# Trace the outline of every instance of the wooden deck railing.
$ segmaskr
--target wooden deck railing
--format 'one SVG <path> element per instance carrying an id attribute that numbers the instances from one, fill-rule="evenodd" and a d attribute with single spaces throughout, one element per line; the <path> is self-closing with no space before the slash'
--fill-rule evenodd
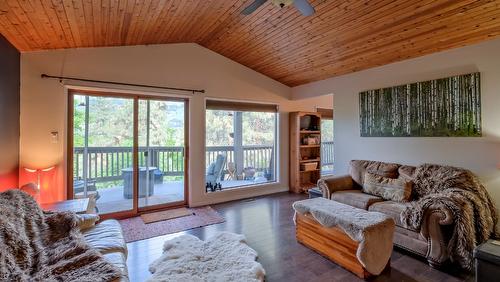
<path id="1" fill-rule="evenodd" d="M 326 142 L 322 142 L 321 145 L 321 162 L 323 166 L 328 165 L 333 165 L 334 161 L 334 150 L 333 152 L 334 146 L 333 147 L 334 143 L 333 141 L 328 141 Z"/>
<path id="2" fill-rule="evenodd" d="M 243 146 L 243 167 L 253 167 L 258 171 L 262 171 L 269 168 L 271 164 L 273 151 L 274 146 L 258 145 L 251 145 L 249 146 Z M 207 167 L 214 162 L 219 154 L 222 154 L 226 156 L 226 167 L 228 162 L 235 162 L 234 151 L 234 146 L 208 146 L 206 154 L 206 167 Z"/>
<path id="3" fill-rule="evenodd" d="M 122 169 L 128 168 L 132 167 L 132 147 L 88 147 L 89 165 L 88 178 L 93 179 L 99 182 L 113 181 L 122 179 Z M 150 166 L 157 167 L 165 176 L 180 176 L 184 174 L 184 167 L 183 163 L 184 147 L 150 147 L 149 152 L 151 161 Z M 243 146 L 243 167 L 252 167 L 259 171 L 265 171 L 272 167 L 274 148 L 273 146 L 252 145 L 250 146 Z M 208 146 L 206 152 L 206 168 L 213 162 L 214 162 L 219 154 L 223 154 L 227 157 L 225 170 L 228 162 L 234 162 L 234 146 Z M 83 179 L 83 160 L 84 148 L 78 147 L 74 149 L 74 179 Z M 333 164 L 333 142 L 323 142 L 322 147 L 322 165 L 329 165 Z M 146 147 L 139 147 L 139 166 L 146 166 Z"/>
<path id="4" fill-rule="evenodd" d="M 132 147 L 89 147 L 87 152 L 89 157 L 88 178 L 93 179 L 99 182 L 113 181 L 122 179 L 122 169 L 128 168 L 132 167 Z M 149 152 L 151 161 L 150 166 L 157 167 L 165 176 L 181 176 L 184 172 L 183 159 L 184 151 L 184 147 L 150 147 Z M 273 146 L 265 146 L 254 145 L 250 146 L 243 146 L 244 160 L 244 167 L 253 167 L 258 171 L 263 171 L 270 167 L 271 157 L 273 153 Z M 206 153 L 206 167 L 216 160 L 218 154 L 223 154 L 227 157 L 226 166 L 228 162 L 234 162 L 234 146 L 208 146 Z M 74 149 L 74 179 L 83 179 L 84 148 L 78 147 Z M 144 147 L 139 147 L 139 166 L 146 166 L 146 155 L 147 149 Z"/>
<path id="5" fill-rule="evenodd" d="M 89 161 L 88 178 L 101 182 L 117 180 L 121 179 L 122 169 L 129 168 L 133 166 L 132 151 L 132 147 L 89 147 L 88 150 Z M 149 151 L 151 158 L 150 166 L 156 167 L 163 172 L 164 175 L 171 176 L 182 176 L 184 171 L 183 162 L 184 147 L 151 147 Z M 74 149 L 74 179 L 79 179 L 83 178 L 84 148 L 79 147 Z M 144 147 L 139 147 L 139 166 L 146 166 L 146 155 L 147 149 Z"/>

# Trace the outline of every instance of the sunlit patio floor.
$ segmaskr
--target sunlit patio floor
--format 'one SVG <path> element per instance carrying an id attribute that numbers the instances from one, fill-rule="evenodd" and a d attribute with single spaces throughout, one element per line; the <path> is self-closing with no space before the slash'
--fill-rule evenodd
<path id="1" fill-rule="evenodd" d="M 182 201 L 184 200 L 184 181 L 167 181 L 161 184 L 155 184 L 153 195 L 139 198 L 139 207 L 142 207 L 175 202 Z M 99 194 L 99 198 L 96 205 L 99 213 L 104 214 L 108 213 L 128 210 L 132 209 L 133 202 L 132 199 L 125 199 L 123 191 L 123 186 L 116 186 L 114 187 L 98 189 Z M 248 180 L 229 180 L 225 181 L 221 181 L 222 187 L 226 189 L 240 186 L 256 184 L 256 182 Z"/>

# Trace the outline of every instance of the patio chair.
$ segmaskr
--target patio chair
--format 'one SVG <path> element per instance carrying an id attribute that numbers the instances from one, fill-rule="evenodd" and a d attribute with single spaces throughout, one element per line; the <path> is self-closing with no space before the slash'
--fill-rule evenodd
<path id="1" fill-rule="evenodd" d="M 83 196 L 84 192 L 84 184 L 85 184 L 84 180 L 78 179 L 73 182 L 73 188 L 74 196 L 76 197 Z M 88 179 L 87 182 L 87 193 L 90 194 L 94 194 L 96 199 L 96 201 L 100 197 L 96 187 L 96 181 L 93 179 Z"/>
<path id="2" fill-rule="evenodd" d="M 89 205 L 88 212 L 90 213 L 99 212 L 99 210 L 96 205 L 96 201 L 100 198 L 100 195 L 96 187 L 96 182 L 94 179 L 90 179 L 88 180 L 87 181 L 87 198 L 88 196 L 90 202 Z M 84 198 L 84 180 L 79 179 L 74 181 L 73 186 L 74 199 Z"/>
<path id="3" fill-rule="evenodd" d="M 268 168 L 265 169 L 264 177 L 268 180 L 270 180 L 274 178 L 275 169 L 274 162 L 274 147 L 271 151 L 271 155 Z"/>
<path id="4" fill-rule="evenodd" d="M 226 156 L 222 154 L 219 154 L 216 159 L 215 162 L 211 163 L 207 170 L 206 175 L 206 183 L 209 183 L 213 185 L 221 181 L 223 169 L 224 168 L 226 160 Z"/>

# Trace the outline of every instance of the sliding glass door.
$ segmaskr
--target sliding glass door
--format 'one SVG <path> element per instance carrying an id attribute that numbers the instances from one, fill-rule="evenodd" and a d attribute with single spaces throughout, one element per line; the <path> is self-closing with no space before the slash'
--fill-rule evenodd
<path id="1" fill-rule="evenodd" d="M 184 165 L 185 161 L 184 157 L 185 153 L 185 101 L 175 101 L 148 99 L 139 99 L 139 199 L 139 209 L 160 205 L 178 203 L 184 201 L 184 174 L 185 170 Z"/>
<path id="2" fill-rule="evenodd" d="M 185 125 L 187 102 L 183 100 L 167 100 L 163 98 L 155 98 L 99 93 L 75 92 L 70 93 L 69 114 L 69 152 L 73 152 L 68 157 L 68 184 L 68 198 L 93 198 L 96 202 L 96 207 L 99 214 L 135 214 L 143 210 L 159 208 L 171 205 L 184 205 L 186 200 L 185 177 L 185 146 L 187 129 Z"/>
<path id="3" fill-rule="evenodd" d="M 123 177 L 123 171 L 129 169 L 131 175 L 133 171 L 133 113 L 134 103 L 133 99 L 82 95 L 74 95 L 73 100 L 73 180 L 73 198 L 82 198 L 91 197 L 95 199 L 100 213 L 110 213 L 133 210 L 132 184 L 130 180 Z"/>

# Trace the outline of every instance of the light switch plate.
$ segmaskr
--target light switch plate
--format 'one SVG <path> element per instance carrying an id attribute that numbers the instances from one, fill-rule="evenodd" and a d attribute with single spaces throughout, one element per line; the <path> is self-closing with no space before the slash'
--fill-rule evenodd
<path id="1" fill-rule="evenodd" d="M 56 131 L 52 131 L 51 133 L 50 131 L 51 138 L 51 142 L 54 143 L 58 143 L 59 139 L 59 133 Z"/>

